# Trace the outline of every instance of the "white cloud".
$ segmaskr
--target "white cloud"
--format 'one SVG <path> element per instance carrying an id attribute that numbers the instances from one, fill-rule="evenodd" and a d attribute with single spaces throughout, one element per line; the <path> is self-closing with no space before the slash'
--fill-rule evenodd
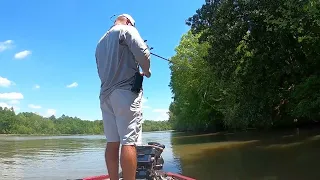
<path id="1" fill-rule="evenodd" d="M 56 110 L 54 109 L 47 109 L 44 113 L 36 112 L 32 112 L 34 113 L 41 116 L 49 118 L 47 117 L 49 117 L 53 115 L 56 115 Z"/>
<path id="2" fill-rule="evenodd" d="M 15 112 L 16 111 L 19 111 L 21 109 L 19 107 L 10 105 L 6 103 L 2 102 L 0 102 L 0 107 L 5 108 L 13 108 Z"/>
<path id="3" fill-rule="evenodd" d="M 39 89 L 40 87 L 41 86 L 36 84 L 33 88 L 35 89 Z"/>
<path id="4" fill-rule="evenodd" d="M 78 83 L 77 82 L 73 82 L 72 84 L 67 85 L 67 88 L 71 88 L 79 86 L 78 85 Z"/>
<path id="5" fill-rule="evenodd" d="M 48 117 L 49 117 L 56 114 L 56 110 L 54 109 L 48 109 L 45 115 L 43 116 Z"/>
<path id="6" fill-rule="evenodd" d="M 168 114 L 169 110 L 167 109 L 153 109 L 152 111 L 153 113 L 157 113 L 158 115 L 157 114 L 153 120 L 158 121 L 167 120 L 169 119 L 169 115 Z"/>
<path id="7" fill-rule="evenodd" d="M 152 107 L 148 106 L 142 106 L 143 109 L 150 109 Z"/>
<path id="8" fill-rule="evenodd" d="M 13 82 L 6 78 L 0 76 L 0 87 L 8 87 L 14 84 Z"/>
<path id="9" fill-rule="evenodd" d="M 24 98 L 22 94 L 20 93 L 14 92 L 10 92 L 12 93 L 0 93 L 0 99 L 13 100 L 17 100 L 22 99 Z"/>
<path id="10" fill-rule="evenodd" d="M 31 54 L 31 51 L 27 50 L 26 50 L 19 52 L 14 55 L 15 58 L 18 59 L 22 59 L 26 57 Z"/>
<path id="11" fill-rule="evenodd" d="M 7 104 L 8 103 L 0 102 L 0 107 L 4 108 L 8 108 L 13 107 L 11 106 Z"/>
<path id="12" fill-rule="evenodd" d="M 34 109 L 40 109 L 41 107 L 42 106 L 31 104 L 29 104 L 28 107 Z"/>
<path id="13" fill-rule="evenodd" d="M 4 51 L 12 47 L 13 41 L 11 40 L 7 40 L 3 42 L 0 42 L 0 52 Z"/>
<path id="14" fill-rule="evenodd" d="M 20 101 L 16 100 L 12 100 L 7 103 L 11 104 L 20 104 Z"/>

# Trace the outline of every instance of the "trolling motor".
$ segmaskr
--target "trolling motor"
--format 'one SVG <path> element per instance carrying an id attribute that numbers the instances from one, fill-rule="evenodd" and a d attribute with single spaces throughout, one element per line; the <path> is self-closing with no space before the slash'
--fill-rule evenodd
<path id="1" fill-rule="evenodd" d="M 161 155 L 165 147 L 165 145 L 155 142 L 149 142 L 148 145 L 139 145 L 135 148 L 137 148 L 137 164 L 136 179 L 155 180 L 162 179 L 164 174 L 162 171 L 164 162 L 164 160 Z"/>
<path id="2" fill-rule="evenodd" d="M 137 159 L 136 180 L 197 180 L 195 179 L 178 174 L 169 172 L 165 172 L 162 170 L 163 168 L 164 161 L 161 155 L 165 147 L 164 145 L 156 142 L 150 142 L 146 145 L 138 145 L 136 146 L 137 152 Z M 80 179 L 75 179 L 78 180 L 105 180 L 110 178 L 110 176 L 108 175 L 100 175 L 102 176 L 98 176 L 88 177 Z M 123 180 L 122 173 L 122 172 L 119 174 L 120 178 L 119 180 Z"/>

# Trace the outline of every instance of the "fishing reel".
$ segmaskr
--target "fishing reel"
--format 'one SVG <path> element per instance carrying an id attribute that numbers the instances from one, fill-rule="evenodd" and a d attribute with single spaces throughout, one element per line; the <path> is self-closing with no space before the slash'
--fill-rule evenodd
<path id="1" fill-rule="evenodd" d="M 146 42 L 148 41 L 146 40 L 143 41 L 145 42 L 147 46 L 150 51 L 154 48 L 153 47 L 149 47 L 149 46 Z"/>
<path id="2" fill-rule="evenodd" d="M 161 178 L 161 174 L 162 174 L 161 170 L 163 169 L 164 160 L 161 155 L 165 147 L 165 146 L 159 143 L 155 142 L 149 142 L 148 145 L 139 145 L 135 148 L 137 148 L 137 164 L 136 179 L 156 180 L 157 179 Z"/>

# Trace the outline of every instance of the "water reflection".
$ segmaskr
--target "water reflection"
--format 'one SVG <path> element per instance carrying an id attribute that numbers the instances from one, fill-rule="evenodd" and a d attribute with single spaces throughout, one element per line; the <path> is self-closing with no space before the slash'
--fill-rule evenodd
<path id="1" fill-rule="evenodd" d="M 105 140 L 101 139 L 101 137 L 97 136 L 94 138 L 89 136 L 88 138 L 83 137 L 69 136 L 62 137 L 64 136 L 51 137 L 47 136 L 43 137 L 32 137 L 34 136 L 26 137 L 11 137 L 13 136 L 6 137 L 2 136 L 0 139 L 0 158 L 9 158 L 15 156 L 19 156 L 27 158 L 38 158 L 42 156 L 55 155 L 59 155 L 68 156 L 73 154 L 79 152 L 79 150 L 83 150 L 90 151 L 90 149 L 94 150 L 97 148 L 103 148 Z"/>
<path id="2" fill-rule="evenodd" d="M 54 136 L 56 137 L 44 136 L 39 137 L 33 136 L 22 137 L 10 136 L 0 136 L 0 167 L 1 165 L 0 174 L 3 179 L 49 179 L 57 179 L 78 178 L 88 174 L 81 172 L 88 172 L 87 169 L 99 166 L 103 169 L 104 165 L 103 161 L 98 160 L 104 155 L 100 154 L 103 150 L 105 140 L 100 136 Z M 103 172 L 99 169 L 92 172 L 94 173 Z"/>
<path id="3" fill-rule="evenodd" d="M 0 136 L 0 179 L 6 180 L 19 179 L 29 180 L 60 179 L 73 179 L 90 176 L 105 174 L 107 173 L 104 160 L 104 156 L 105 140 L 104 136 Z M 163 156 L 165 160 L 165 166 L 164 168 L 166 171 L 179 172 L 179 161 L 173 157 L 171 142 L 171 132 L 152 132 L 152 133 L 143 133 L 143 142 L 146 143 L 151 141 L 162 142 L 166 147 Z"/>
<path id="4" fill-rule="evenodd" d="M 251 180 L 307 180 L 320 179 L 320 174 L 317 169 L 320 158 L 320 132 L 317 128 L 312 130 L 288 131 L 289 132 L 258 133 L 252 132 L 229 134 L 220 133 L 201 135 L 196 135 L 183 133 L 161 132 L 151 132 L 143 134 L 143 142 L 146 143 L 152 141 L 163 143 L 166 147 L 163 156 L 165 161 L 164 170 L 172 172 L 179 173 L 196 178 L 200 180 Z M 55 179 L 74 179 L 88 176 L 104 174 L 107 173 L 105 168 L 104 155 L 105 140 L 103 136 L 42 136 L 38 137 L 32 136 L 0 136 L 0 179 L 7 180 L 17 179 L 34 180 Z"/>
<path id="5" fill-rule="evenodd" d="M 180 134 L 172 137 L 173 148 L 173 152 L 181 161 L 182 173 L 186 175 L 194 177 L 198 179 L 242 180 L 305 180 L 303 179 L 313 180 L 320 179 L 320 173 L 316 168 L 318 167 L 320 158 L 320 133 L 318 129 L 312 130 L 301 130 L 298 135 L 294 130 L 293 132 L 269 133 L 247 133 L 225 134 L 220 133 L 216 134 L 193 136 Z"/>

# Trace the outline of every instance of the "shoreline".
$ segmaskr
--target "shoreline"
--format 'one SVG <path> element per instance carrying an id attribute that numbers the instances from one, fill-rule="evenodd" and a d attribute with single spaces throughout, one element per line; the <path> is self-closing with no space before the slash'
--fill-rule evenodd
<path id="1" fill-rule="evenodd" d="M 203 132 L 183 131 L 172 130 L 156 131 L 145 131 L 142 133 L 153 133 L 170 132 L 176 134 L 181 134 L 184 136 L 200 136 L 213 135 L 217 135 L 240 134 L 256 133 L 259 134 L 275 134 L 279 133 L 284 132 L 299 130 L 311 130 L 318 129 L 320 132 L 320 126 L 311 126 L 306 127 L 292 127 L 277 129 L 262 130 L 253 128 L 248 129 L 244 130 L 238 130 L 234 131 L 230 130 L 214 132 Z M 33 136 L 84 136 L 104 136 L 104 134 L 0 134 L 0 137 L 4 137 L 17 136 L 15 137 L 24 136 L 24 137 L 28 136 L 32 137 Z"/>
<path id="2" fill-rule="evenodd" d="M 0 137 L 11 136 L 97 136 L 101 135 L 104 136 L 103 132 L 102 134 L 0 134 Z M 155 132 L 153 133 L 166 132 L 176 132 L 173 130 L 165 130 L 163 131 L 145 131 L 142 133 L 150 133 Z"/>
<path id="3" fill-rule="evenodd" d="M 0 138 L 2 136 L 86 136 L 93 135 L 91 136 L 96 135 L 104 135 L 102 134 L 0 134 Z"/>
<path id="4" fill-rule="evenodd" d="M 273 133 L 286 132 L 294 130 L 304 130 L 319 129 L 320 127 L 320 123 L 319 121 L 311 123 L 303 124 L 302 124 L 295 126 L 288 126 L 265 129 L 255 128 L 248 128 L 243 130 L 237 129 L 239 130 L 231 130 L 233 129 L 227 130 L 223 130 L 214 132 L 210 131 L 203 131 L 199 132 L 195 131 L 180 131 L 172 129 L 171 130 L 149 131 L 143 131 L 143 133 L 156 133 L 167 132 L 171 132 L 175 134 L 180 134 L 198 136 L 202 136 L 210 134 L 233 134 L 254 133 L 262 134 L 269 133 Z M 103 133 L 99 133 L 97 134 L 0 134 L 0 137 L 19 136 L 97 136 L 101 135 L 104 136 L 104 134 Z"/>

